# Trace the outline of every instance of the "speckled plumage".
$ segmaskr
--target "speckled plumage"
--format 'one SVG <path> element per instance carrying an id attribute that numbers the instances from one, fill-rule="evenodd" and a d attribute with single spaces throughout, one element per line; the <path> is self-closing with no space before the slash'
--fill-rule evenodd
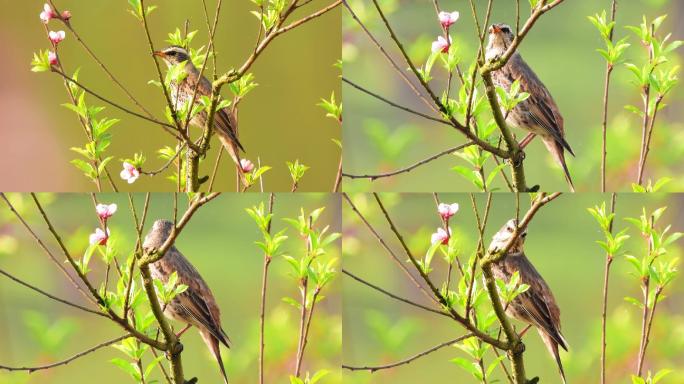
<path id="1" fill-rule="evenodd" d="M 570 189 L 574 192 L 574 186 L 567 167 L 564 154 L 565 149 L 574 156 L 573 151 L 565 139 L 564 123 L 558 107 L 550 93 L 543 83 L 523 59 L 519 53 L 515 52 L 501 69 L 492 72 L 492 79 L 495 85 L 499 86 L 509 91 L 514 81 L 518 80 L 520 84 L 520 92 L 529 93 L 529 97 L 510 111 L 506 119 L 509 124 L 523 129 L 540 137 L 550 153 L 563 170 Z M 489 40 L 486 52 L 486 60 L 496 59 L 504 54 L 513 40 L 513 34 L 509 26 L 502 24 L 494 24 L 489 31 Z"/>
<path id="2" fill-rule="evenodd" d="M 195 67 L 186 50 L 180 47 L 172 46 L 154 54 L 163 58 L 166 64 L 170 66 L 185 62 L 185 70 L 187 77 L 179 84 L 173 82 L 170 84 L 171 98 L 177 109 L 190 102 L 198 82 L 197 95 L 195 99 L 195 105 L 199 104 L 200 96 L 211 96 L 212 92 L 212 83 L 204 76 L 200 77 L 199 70 Z M 244 185 L 246 185 L 246 180 L 240 164 L 240 160 L 239 151 L 244 149 L 238 139 L 236 133 L 237 120 L 232 110 L 225 108 L 216 111 L 214 118 L 214 131 L 221 142 L 235 163 Z M 204 127 L 208 116 L 207 112 L 203 110 L 192 118 L 190 122 L 193 125 Z"/>
<path id="3" fill-rule="evenodd" d="M 164 309 L 164 314 L 169 318 L 195 326 L 218 362 L 225 382 L 229 382 L 221 358 L 219 342 L 229 348 L 229 338 L 223 330 L 220 323 L 220 311 L 211 290 L 196 269 L 175 246 L 171 246 L 162 258 L 149 266 L 152 277 L 166 283 L 173 272 L 177 272 L 178 284 L 183 284 L 189 286 L 186 291 L 177 295 Z M 143 246 L 146 251 L 160 248 L 170 235 L 173 228 L 173 223 L 166 220 L 156 220 L 152 229 L 145 238 Z"/>
<path id="4" fill-rule="evenodd" d="M 551 289 L 526 256 L 523 247 L 527 232 L 523 232 L 504 257 L 492 265 L 492 271 L 495 278 L 500 279 L 508 283 L 512 275 L 517 271 L 520 277 L 520 284 L 528 284 L 530 288 L 516 297 L 506 308 L 507 315 L 511 317 L 530 324 L 536 327 L 538 332 L 547 348 L 557 362 L 560 374 L 564 383 L 566 382 L 562 365 L 559 354 L 559 346 L 567 351 L 568 345 L 561 333 L 560 310 Z M 489 247 L 490 252 L 502 249 L 509 240 L 518 224 L 516 220 L 512 219 L 505 224 L 494 237 Z"/>

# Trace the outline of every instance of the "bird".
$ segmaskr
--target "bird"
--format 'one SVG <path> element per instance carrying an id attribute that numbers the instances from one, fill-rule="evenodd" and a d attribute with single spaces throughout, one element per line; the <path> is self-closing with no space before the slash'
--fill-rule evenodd
<path id="1" fill-rule="evenodd" d="M 177 284 L 183 284 L 189 287 L 185 291 L 176 295 L 164 308 L 165 317 L 188 324 L 186 329 L 191 326 L 195 326 L 206 344 L 217 361 L 225 384 L 228 384 L 228 378 L 221 358 L 220 343 L 230 349 L 230 339 L 222 328 L 220 321 L 220 311 L 212 292 L 198 271 L 173 244 L 159 260 L 150 265 L 151 276 L 166 284 L 173 272 L 177 273 Z M 166 220 L 156 220 L 144 240 L 143 249 L 148 253 L 158 250 L 170 236 L 174 227 L 173 222 Z"/>
<path id="2" fill-rule="evenodd" d="M 548 350 L 555 360 L 563 383 L 567 383 L 559 353 L 559 346 L 567 351 L 569 345 L 561 333 L 560 311 L 550 287 L 525 255 L 523 248 L 527 233 L 526 227 L 513 242 L 507 253 L 499 261 L 492 263 L 492 272 L 495 278 L 500 279 L 507 283 L 516 271 L 519 275 L 519 283 L 529 285 L 529 289 L 518 295 L 507 305 L 506 310 L 507 315 L 536 327 L 539 334 Z M 518 227 L 517 219 L 511 219 L 495 234 L 489 248 L 490 255 L 504 249 Z"/>
<path id="3" fill-rule="evenodd" d="M 516 50 L 503 67 L 492 72 L 492 79 L 493 83 L 509 92 L 512 84 L 518 79 L 520 86 L 520 92 L 528 93 L 529 97 L 515 106 L 507 115 L 506 120 L 509 124 L 525 130 L 531 133 L 519 144 L 523 148 L 537 135 L 541 138 L 544 144 L 554 159 L 563 169 L 565 177 L 571 191 L 576 191 L 565 160 L 565 149 L 574 157 L 574 152 L 565 138 L 563 118 L 556 103 L 547 88 Z M 514 37 L 511 27 L 505 24 L 493 24 L 489 29 L 488 43 L 485 54 L 485 60 L 492 62 L 502 57 L 513 41 Z"/>
<path id="4" fill-rule="evenodd" d="M 199 104 L 201 95 L 211 97 L 212 93 L 212 83 L 204 76 L 200 76 L 200 72 L 193 63 L 188 52 L 185 48 L 177 46 L 170 46 L 160 51 L 154 51 L 154 55 L 162 58 L 168 68 L 184 63 L 184 69 L 187 75 L 179 85 L 175 82 L 170 83 L 171 100 L 176 108 L 190 102 L 197 85 L 197 95 L 195 99 L 195 105 Z M 240 165 L 239 151 L 244 149 L 237 136 L 236 129 L 236 117 L 233 111 L 226 108 L 216 111 L 214 119 L 214 130 L 220 141 L 235 163 L 241 180 L 244 186 L 248 186 L 245 173 Z M 190 120 L 191 124 L 202 127 L 206 124 L 208 115 L 206 111 L 202 110 Z"/>

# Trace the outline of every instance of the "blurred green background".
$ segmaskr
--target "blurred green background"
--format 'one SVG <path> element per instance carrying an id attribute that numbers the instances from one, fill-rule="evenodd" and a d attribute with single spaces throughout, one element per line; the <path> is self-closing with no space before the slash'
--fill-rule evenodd
<path id="1" fill-rule="evenodd" d="M 541 17 L 520 47 L 520 52 L 554 96 L 565 121 L 566 138 L 578 156 L 567 161 L 578 191 L 600 191 L 600 139 L 605 62 L 595 49 L 604 48 L 599 33 L 586 17 L 610 8 L 610 0 L 569 0 Z M 401 111 L 346 85 L 343 90 L 345 106 L 344 167 L 346 173 L 357 174 L 384 173 L 411 165 L 432 155 L 465 142 L 463 135 L 450 128 Z M 633 75 L 621 64 L 613 73 L 610 96 L 607 189 L 612 190 L 631 190 L 631 182 L 635 180 L 641 134 L 641 118 L 623 108 L 627 104 L 642 105 L 639 89 L 631 83 Z M 345 10 L 343 18 L 343 45 L 344 77 L 395 102 L 419 111 L 428 112 L 424 103 L 419 100 Z M 684 188 L 681 160 L 684 153 L 684 112 L 680 107 L 684 101 L 684 93 L 680 84 L 666 98 L 667 107 L 659 113 L 644 180 L 670 177 L 675 179 L 664 189 L 674 191 Z M 344 189 L 348 191 L 466 191 L 474 189 L 473 185 L 451 169 L 455 165 L 468 166 L 465 161 L 455 156 L 446 156 L 407 173 L 374 181 L 345 179 Z M 441 32 L 432 2 L 422 1 L 381 0 L 381 5 L 416 66 L 422 65 L 430 53 L 430 44 Z M 666 12 L 669 16 L 661 28 L 663 35 L 672 31 L 671 40 L 684 39 L 684 6 L 682 1 L 654 0 L 618 1 L 616 38 L 630 35 L 631 46 L 624 56 L 627 61 L 642 65 L 646 52 L 625 25 L 639 25 L 644 14 L 649 21 Z M 561 171 L 540 141 L 536 139 L 527 149 L 525 166 L 528 185 L 541 184 L 543 190 L 568 190 Z M 439 1 L 442 10 L 460 12 L 460 18 L 451 28 L 451 35 L 461 54 L 461 66 L 465 71 L 478 49 L 469 2 L 465 0 Z M 403 69 L 404 62 L 370 1 L 354 0 L 349 2 L 352 8 L 399 65 Z M 496 1 L 493 7 L 491 21 L 515 24 L 515 1 Z M 438 60 L 433 71 L 432 89 L 441 96 L 446 77 Z M 475 1 L 481 19 L 484 15 L 487 1 Z M 523 21 L 529 14 L 528 1 L 520 1 Z M 492 187 L 508 190 L 498 175 Z M 682 49 L 674 52 L 673 65 L 681 61 Z M 490 160 L 484 168 L 488 173 L 496 165 Z M 452 94 L 457 94 L 459 84 L 455 78 Z M 519 140 L 525 135 L 516 129 Z"/>
<path id="2" fill-rule="evenodd" d="M 211 288 L 222 311 L 222 325 L 234 343 L 230 351 L 222 350 L 227 371 L 233 383 L 253 383 L 257 381 L 258 321 L 263 255 L 253 242 L 261 239 L 260 230 L 244 210 L 269 199 L 267 194 L 232 195 L 220 196 L 197 212 L 178 239 L 176 245 L 201 273 Z M 64 359 L 108 339 L 122 334 L 122 330 L 109 321 L 50 300 L 0 275 L 0 364 L 14 366 L 41 365 Z M 290 268 L 283 258 L 275 258 L 271 266 L 267 308 L 265 371 L 267 382 L 288 384 L 296 356 L 299 317 L 297 309 L 282 301 L 284 296 L 299 297 L 296 280 L 289 276 Z M 80 303 L 85 301 L 31 238 L 3 203 L 0 212 L 0 268 L 57 296 Z M 302 371 L 331 370 L 322 383 L 340 383 L 341 300 L 339 279 L 321 293 L 326 297 L 317 307 L 312 323 Z M 116 357 L 126 357 L 110 346 L 64 366 L 34 373 L 0 371 L 0 383 L 17 384 L 44 383 L 87 383 L 95 379 L 101 384 L 133 382 L 128 375 L 107 361 Z M 45 209 L 73 255 L 81 255 L 88 242 L 88 236 L 98 224 L 89 195 L 64 194 L 50 197 L 41 196 L 41 201 L 55 200 Z M 278 231 L 290 226 L 281 219 L 298 216 L 301 207 L 306 213 L 320 207 L 327 207 L 319 220 L 320 226 L 331 225 L 331 231 L 340 231 L 339 199 L 323 194 L 276 194 L 273 230 Z M 191 328 L 182 338 L 184 346 L 183 361 L 187 378 L 197 376 L 200 383 L 216 383 L 221 380 L 218 367 L 195 329 Z M 117 202 L 119 210 L 110 220 L 111 234 L 117 236 L 121 254 L 126 255 L 133 246 L 135 238 L 126 195 L 98 195 L 99 202 Z M 11 198 L 50 249 L 59 255 L 58 250 L 28 195 Z M 172 199 L 170 194 L 153 194 L 145 232 L 149 231 L 153 218 L 172 218 Z M 284 251 L 298 259 L 304 250 L 303 242 L 294 230 L 288 228 Z M 37 334 L 29 328 L 30 319 L 37 316 L 51 326 Z M 104 268 L 99 257 L 95 256 L 90 264 L 99 286 Z M 331 245 L 325 258 L 339 258 L 340 240 Z M 135 194 L 136 205 L 141 209 L 144 199 L 143 194 Z M 146 364 L 152 360 L 149 352 L 143 357 Z M 159 371 L 154 370 L 153 378 L 161 379 Z M 173 323 L 177 330 L 184 325 Z"/>
<path id="3" fill-rule="evenodd" d="M 330 139 L 342 136 L 339 127 L 317 104 L 323 97 L 328 98 L 333 90 L 339 96 L 339 70 L 333 67 L 340 55 L 340 10 L 336 10 L 279 37 L 267 48 L 251 69 L 259 86 L 244 99 L 240 108 L 240 138 L 247 151 L 243 156 L 273 167 L 265 176 L 265 189 L 276 191 L 289 191 L 291 183 L 286 161 L 298 160 L 311 167 L 300 184 L 301 191 L 327 191 L 332 189 L 340 154 L 339 148 Z M 0 68 L 4 80 L 0 90 L 2 118 L 0 163 L 14 165 L 0 169 L 0 185 L 4 190 L 27 191 L 89 191 L 95 188 L 69 161 L 78 156 L 68 148 L 82 147 L 86 140 L 75 114 L 60 105 L 69 101 L 62 82 L 57 74 L 29 72 L 32 54 L 49 46 L 39 15 L 45 0 L 20 1 L 0 0 L 0 49 L 3 53 Z M 72 25 L 97 55 L 136 97 L 159 118 L 163 119 L 164 97 L 160 90 L 146 82 L 157 77 L 142 26 L 127 10 L 129 6 L 126 1 L 97 0 L 93 1 L 57 0 L 59 10 L 72 10 Z M 100 115 L 123 120 L 109 131 L 115 136 L 109 152 L 116 157 L 109 167 L 121 187 L 141 191 L 175 191 L 175 184 L 165 179 L 167 174 L 155 177 L 143 177 L 130 187 L 117 177 L 121 169 L 121 159 L 130 158 L 137 152 L 143 152 L 147 158 L 145 170 L 155 170 L 164 164 L 155 151 L 165 146 L 175 146 L 172 138 L 159 127 L 109 107 Z M 241 65 L 253 50 L 259 22 L 249 12 L 256 9 L 251 1 L 224 1 L 215 40 L 219 74 Z M 192 45 L 198 47 L 208 42 L 201 1 L 166 0 L 145 2 L 159 7 L 149 17 L 152 38 L 157 48 L 166 46 L 167 34 L 184 25 L 189 19 L 191 30 L 200 30 Z M 113 84 L 67 30 L 66 40 L 60 44 L 61 60 L 68 73 L 81 66 L 80 80 L 89 88 L 135 110 L 135 106 L 120 89 Z M 235 190 L 234 170 L 227 156 L 223 159 L 215 190 Z M 328 1 L 316 0 L 291 16 L 295 20 L 327 5 Z M 201 175 L 210 174 L 220 144 L 215 139 Z M 52 20 L 48 26 L 54 30 L 65 29 L 61 22 Z M 208 0 L 207 5 L 213 16 L 216 0 Z M 88 97 L 88 103 L 102 105 L 99 100 Z M 226 87 L 222 95 L 227 96 L 231 93 Z M 211 76 L 211 64 L 206 71 Z"/>
<path id="4" fill-rule="evenodd" d="M 551 287 L 561 309 L 562 331 L 570 346 L 569 352 L 560 353 L 569 383 L 599 382 L 600 318 L 605 254 L 595 241 L 604 239 L 598 225 L 586 209 L 611 198 L 608 194 L 562 195 L 541 209 L 529 226 L 525 249 L 527 255 Z M 345 276 L 343 284 L 344 364 L 354 366 L 373 366 L 394 363 L 464 334 L 465 330 L 453 321 L 396 301 Z M 624 300 L 625 296 L 641 297 L 640 286 L 625 258 L 620 255 L 614 259 L 610 280 L 608 314 L 607 383 L 631 383 L 629 376 L 635 369 L 641 322 L 641 310 Z M 430 304 L 400 269 L 346 203 L 343 209 L 343 253 L 345 269 L 397 295 L 425 304 Z M 675 370 L 660 383 L 682 383 L 684 379 L 684 280 L 679 275 L 664 293 L 666 298 L 658 304 L 643 372 L 668 368 Z M 466 383 L 475 382 L 468 372 L 448 360 L 468 355 L 454 347 L 447 347 L 406 365 L 373 373 L 344 371 L 345 381 L 356 383 Z M 391 217 L 416 257 L 423 257 L 430 244 L 430 236 L 441 224 L 431 194 L 400 194 L 380 193 Z M 659 222 L 661 229 L 672 223 L 671 232 L 683 230 L 684 222 L 680 213 L 684 204 L 684 196 L 618 194 L 615 230 L 633 226 L 624 217 L 638 217 L 643 206 L 649 212 L 664 205 L 669 207 Z M 452 231 L 461 241 L 461 260 L 468 260 L 477 243 L 476 226 L 469 196 L 464 194 L 439 194 L 441 202 L 460 203 L 460 210 L 451 220 Z M 548 353 L 536 331 L 532 330 L 525 335 L 525 364 L 528 377 L 540 376 L 540 383 L 560 383 L 555 363 Z M 354 203 L 402 260 L 405 256 L 371 195 L 351 195 Z M 509 219 L 515 216 L 515 200 L 512 194 L 494 194 L 486 235 L 487 245 L 493 234 Z M 634 230 L 630 229 L 631 237 L 624 250 L 640 258 L 644 255 L 645 243 Z M 446 265 L 440 255 L 433 260 L 433 280 L 441 285 L 446 272 Z M 670 246 L 666 259 L 681 257 L 683 242 Z M 507 382 L 498 367 L 489 381 Z M 529 198 L 521 195 L 521 216 L 529 206 Z M 484 210 L 485 195 L 476 195 L 480 211 Z M 494 360 L 490 350 L 485 357 L 487 365 Z M 515 322 L 519 331 L 525 325 Z"/>

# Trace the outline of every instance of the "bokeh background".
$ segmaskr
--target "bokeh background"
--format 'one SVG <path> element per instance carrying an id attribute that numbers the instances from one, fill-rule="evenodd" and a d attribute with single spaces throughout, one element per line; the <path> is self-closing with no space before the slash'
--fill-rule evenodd
<path id="1" fill-rule="evenodd" d="M 566 2 L 541 17 L 520 47 L 520 52 L 553 95 L 565 120 L 566 137 L 578 157 L 568 159 L 568 165 L 578 191 L 600 191 L 600 146 L 603 87 L 606 63 L 595 49 L 604 47 L 599 33 L 586 17 L 610 8 L 610 0 L 581 0 Z M 402 168 L 464 142 L 464 137 L 454 129 L 401 111 L 345 85 L 343 91 L 345 106 L 344 125 L 344 170 L 352 174 L 376 174 Z M 642 105 L 639 89 L 631 83 L 633 75 L 621 64 L 613 72 L 610 97 L 607 189 L 612 190 L 631 191 L 631 182 L 635 181 L 641 134 L 640 117 L 624 109 L 625 104 Z M 402 105 L 424 112 L 429 112 L 345 10 L 343 17 L 343 46 L 344 76 L 368 89 Z M 668 177 L 675 179 L 663 190 L 678 191 L 684 188 L 681 161 L 684 151 L 684 112 L 680 107 L 684 101 L 684 92 L 679 84 L 666 99 L 667 107 L 659 113 L 644 180 Z M 408 173 L 374 181 L 345 179 L 344 188 L 348 191 L 473 191 L 474 186 L 451 168 L 457 165 L 471 167 L 457 156 L 445 156 Z M 387 14 L 390 22 L 416 65 L 422 65 L 430 53 L 431 42 L 441 33 L 432 2 L 384 0 L 379 2 Z M 684 3 L 680 1 L 656 0 L 618 1 L 616 38 L 630 35 L 630 46 L 624 58 L 641 66 L 645 51 L 625 25 L 639 25 L 644 14 L 649 21 L 662 14 L 669 14 L 661 29 L 662 33 L 672 32 L 671 40 L 684 39 L 684 24 L 677 21 L 684 18 Z M 561 171 L 538 139 L 526 148 L 526 177 L 529 185 L 541 184 L 544 190 L 568 190 Z M 438 2 L 443 10 L 460 12 L 460 19 L 451 28 L 451 35 L 461 54 L 461 68 L 467 69 L 478 49 L 469 1 L 464 0 L 445 0 Z M 405 64 L 371 2 L 354 0 L 349 5 L 402 68 Z M 515 1 L 494 3 L 491 21 L 515 24 Z M 440 96 L 444 88 L 446 77 L 438 59 L 433 72 L 432 88 Z M 524 21 L 529 14 L 529 3 L 521 1 L 521 17 Z M 483 18 L 487 1 L 476 1 L 479 17 Z M 679 63 L 683 52 L 680 48 L 673 56 L 672 66 Z M 508 190 L 498 175 L 492 187 Z M 490 159 L 484 168 L 487 172 L 496 166 Z M 458 93 L 458 83 L 455 78 L 452 95 Z M 516 130 L 519 140 L 525 135 Z"/>
<path id="2" fill-rule="evenodd" d="M 257 226 L 244 210 L 264 201 L 267 205 L 268 194 L 222 195 L 197 212 L 176 242 L 177 247 L 189 258 L 210 286 L 222 311 L 222 323 L 233 343 L 230 351 L 222 350 L 231 383 L 257 383 L 258 322 L 263 254 L 254 243 L 262 238 Z M 118 326 L 106 320 L 50 300 L 2 276 L 0 280 L 0 361 L 4 365 L 19 366 L 48 364 L 66 358 L 122 333 Z M 271 265 L 267 303 L 265 372 L 267 383 L 289 383 L 288 375 L 293 371 L 297 345 L 299 310 L 281 300 L 287 296 L 299 298 L 296 280 L 291 277 L 289 264 L 282 258 L 275 258 Z M 37 245 L 3 203 L 0 213 L 0 268 L 57 296 L 78 303 L 85 301 Z M 317 305 L 304 358 L 303 372 L 326 369 L 330 371 L 322 383 L 339 383 L 341 358 L 341 284 L 337 279 L 321 293 L 326 297 Z M 87 383 L 96 378 L 101 384 L 133 382 L 128 375 L 108 361 L 113 358 L 126 358 L 121 352 L 110 346 L 62 367 L 32 373 L 0 371 L 0 383 L 13 384 L 48 383 Z M 73 255 L 81 255 L 88 243 L 88 235 L 98 223 L 90 196 L 82 194 L 39 196 L 42 202 L 52 201 L 45 209 Z M 321 226 L 330 225 L 330 231 L 340 231 L 339 200 L 323 194 L 277 195 L 275 201 L 273 230 L 278 231 L 290 226 L 281 219 L 298 216 L 301 207 L 306 213 L 320 207 L 327 207 L 319 220 Z M 218 367 L 195 329 L 191 329 L 181 338 L 184 345 L 183 361 L 187 378 L 198 376 L 200 383 L 217 383 L 221 381 Z M 135 237 L 126 195 L 98 195 L 99 202 L 117 202 L 119 210 L 110 220 L 112 235 L 117 236 L 121 254 L 125 256 L 134 245 Z M 12 195 L 11 199 L 52 251 L 59 251 L 28 195 Z M 172 218 L 173 203 L 170 194 L 152 194 L 146 232 L 154 218 Z M 295 257 L 301 256 L 305 246 L 295 230 L 289 229 L 284 251 Z M 104 267 L 96 255 L 91 262 L 95 282 L 100 283 Z M 340 240 L 328 247 L 328 258 L 340 259 Z M 145 197 L 137 193 L 134 198 L 140 210 Z M 152 378 L 164 380 L 156 368 Z M 42 322 L 47 326 L 36 331 L 33 326 Z M 149 352 L 143 357 L 146 364 L 152 360 Z M 174 322 L 177 330 L 184 325 Z"/>
<path id="3" fill-rule="evenodd" d="M 273 167 L 265 176 L 265 189 L 276 191 L 290 190 L 291 182 L 286 162 L 298 160 L 311 167 L 300 184 L 301 191 L 327 191 L 332 189 L 341 150 L 330 139 L 341 139 L 339 124 L 325 116 L 325 112 L 315 105 L 334 91 L 339 96 L 339 69 L 333 67 L 340 55 L 340 10 L 336 9 L 318 19 L 277 38 L 251 68 L 259 85 L 244 99 L 240 108 L 240 138 L 247 151 L 245 157 Z M 78 156 L 68 148 L 82 147 L 86 140 L 75 114 L 60 105 L 69 101 L 58 74 L 29 72 L 33 52 L 50 48 L 39 15 L 45 0 L 18 1 L 0 0 L 0 49 L 3 53 L 0 68 L 4 80 L 0 90 L 0 111 L 3 117 L 0 126 L 0 163 L 9 165 L 0 170 L 0 189 L 19 191 L 90 191 L 96 189 L 69 161 Z M 59 10 L 71 9 L 73 26 L 97 55 L 135 96 L 162 121 L 165 101 L 160 89 L 147 83 L 157 77 L 141 24 L 127 10 L 128 2 L 101 0 L 91 1 L 57 0 Z M 175 146 L 173 139 L 159 127 L 108 106 L 101 116 L 122 119 L 110 131 L 114 137 L 110 152 L 115 158 L 109 167 L 120 187 L 141 191 L 175 191 L 175 184 L 165 179 L 166 174 L 156 177 L 143 177 L 130 187 L 118 178 L 122 159 L 131 158 L 135 152 L 143 152 L 147 158 L 145 170 L 155 170 L 165 163 L 157 156 L 157 150 L 165 146 Z M 258 20 L 248 12 L 255 10 L 255 5 L 248 1 L 224 1 L 215 40 L 219 74 L 241 65 L 253 50 L 258 28 Z M 159 7 L 148 17 L 155 47 L 164 47 L 169 34 L 189 20 L 191 30 L 200 30 L 192 44 L 196 48 L 208 42 L 201 1 L 166 0 L 145 2 Z M 60 44 L 61 60 L 68 73 L 81 67 L 80 80 L 89 88 L 135 110 L 135 106 L 119 88 L 115 86 L 67 30 L 67 39 Z M 225 156 L 214 190 L 235 190 L 234 169 Z M 323 7 L 330 2 L 317 0 L 292 15 L 294 20 Z M 216 139 L 202 169 L 202 175 L 210 173 L 220 144 Z M 65 29 L 59 21 L 51 21 L 49 27 L 54 30 Z M 216 0 L 208 0 L 207 5 L 213 16 Z M 91 104 L 103 105 L 98 99 L 86 97 Z M 227 86 L 222 95 L 229 96 Z M 206 71 L 211 76 L 211 64 Z"/>
<path id="4" fill-rule="evenodd" d="M 561 355 L 569 383 L 599 382 L 600 318 L 605 254 L 595 241 L 604 239 L 598 225 L 586 209 L 609 199 L 610 195 L 592 194 L 562 195 L 541 209 L 530 224 L 525 248 L 526 254 L 550 286 L 561 309 L 562 331 L 570 346 L 570 351 Z M 396 301 L 345 276 L 343 283 L 344 364 L 354 366 L 373 366 L 394 363 L 464 334 L 463 328 L 453 321 Z M 625 257 L 619 256 L 614 259 L 610 279 L 608 314 L 607 383 L 631 383 L 629 376 L 635 370 L 642 311 L 624 300 L 624 296 L 641 297 L 640 285 Z M 425 304 L 430 304 L 400 269 L 346 203 L 343 209 L 343 253 L 345 269 L 397 295 Z M 684 382 L 684 314 L 683 307 L 684 281 L 680 275 L 664 293 L 666 298 L 659 303 L 643 371 L 674 370 L 660 384 Z M 475 383 L 471 375 L 449 360 L 458 357 L 468 358 L 464 352 L 454 347 L 447 347 L 406 365 L 373 373 L 344 371 L 345 381 L 356 383 Z M 422 258 L 430 244 L 430 236 L 441 224 L 431 194 L 401 194 L 380 193 L 381 198 L 414 255 Z M 615 231 L 634 226 L 624 218 L 639 216 L 643 206 L 648 213 L 662 206 L 669 207 L 659 222 L 661 228 L 671 224 L 671 231 L 682 231 L 684 222 L 680 214 L 684 200 L 682 195 L 654 195 L 647 197 L 620 193 L 617 197 Z M 452 231 L 461 242 L 461 260 L 467 260 L 475 249 L 477 240 L 476 223 L 469 196 L 464 194 L 439 194 L 441 202 L 460 203 L 460 210 L 451 220 Z M 534 329 L 525 334 L 525 366 L 528 377 L 539 376 L 542 383 L 560 383 L 556 366 Z M 405 256 L 371 195 L 352 194 L 352 200 L 400 258 Z M 486 234 L 486 242 L 509 219 L 515 216 L 515 200 L 512 194 L 494 194 Z M 645 241 L 630 228 L 631 239 L 626 243 L 625 251 L 640 258 L 644 255 Z M 433 261 L 433 280 L 441 284 L 446 272 L 446 263 L 437 254 Z M 681 258 L 683 241 L 670 246 L 666 259 Z M 487 382 L 507 382 L 498 367 Z M 529 198 L 521 196 L 521 216 L 529 206 Z M 480 211 L 484 210 L 485 195 L 476 195 Z M 494 356 L 490 350 L 485 359 L 488 365 Z M 520 331 L 523 323 L 514 322 Z"/>

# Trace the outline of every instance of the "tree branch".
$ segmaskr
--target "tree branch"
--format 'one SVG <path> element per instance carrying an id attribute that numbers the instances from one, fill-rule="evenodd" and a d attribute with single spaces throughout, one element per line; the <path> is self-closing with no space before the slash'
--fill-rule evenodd
<path id="1" fill-rule="evenodd" d="M 482 331 L 463 317 L 449 304 L 440 291 L 422 269 L 418 263 L 415 257 L 410 251 L 402 236 L 389 216 L 388 212 L 384 206 L 377 193 L 372 193 L 393 233 L 402 246 L 406 255 L 414 266 L 439 302 L 449 313 L 453 319 L 484 342 L 501 349 L 508 349 L 506 344 Z"/>
<path id="2" fill-rule="evenodd" d="M 198 209 L 205 204 L 211 201 L 220 195 L 220 192 L 213 192 L 205 196 L 200 194 L 190 205 L 182 217 L 175 225 L 170 235 L 162 245 L 160 248 L 150 251 L 139 260 L 139 266 L 147 265 L 155 262 L 162 258 L 171 245 L 174 243 L 176 238 Z"/>

